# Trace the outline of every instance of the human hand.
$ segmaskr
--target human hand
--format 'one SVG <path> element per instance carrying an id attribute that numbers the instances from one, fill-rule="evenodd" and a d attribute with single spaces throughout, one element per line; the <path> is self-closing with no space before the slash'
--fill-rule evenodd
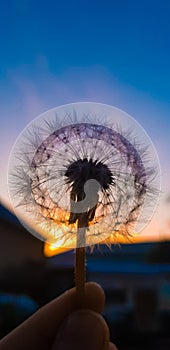
<path id="1" fill-rule="evenodd" d="M 91 282 L 85 284 L 85 306 L 83 310 L 77 309 L 76 306 L 76 292 L 75 288 L 69 290 L 40 309 L 33 315 L 0 341 L 0 350 L 74 350 L 116 350 L 115 345 L 109 342 L 109 330 L 107 325 L 100 313 L 104 306 L 105 298 L 104 293 L 101 287 L 95 283 Z"/>

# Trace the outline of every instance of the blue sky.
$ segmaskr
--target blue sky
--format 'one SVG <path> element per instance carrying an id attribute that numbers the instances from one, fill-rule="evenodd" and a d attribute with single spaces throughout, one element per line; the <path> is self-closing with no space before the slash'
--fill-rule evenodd
<path id="1" fill-rule="evenodd" d="M 38 55 L 45 56 L 51 72 L 61 75 L 67 68 L 80 66 L 85 67 L 96 65 L 107 67 L 108 71 L 118 79 L 139 89 L 146 92 L 151 96 L 165 102 L 169 100 L 170 90 L 170 72 L 169 68 L 170 56 L 170 47 L 169 43 L 170 31 L 170 2 L 164 0 L 134 1 L 118 0 L 102 1 L 98 0 L 88 1 L 47 1 L 14 0 L 6 2 L 1 2 L 0 28 L 1 34 L 1 45 L 3 49 L 1 53 L 1 76 L 5 78 L 8 68 L 14 69 L 20 66 L 33 64 Z"/>
<path id="2" fill-rule="evenodd" d="M 66 103 L 80 101 L 95 101 L 113 105 L 124 110 L 135 118 L 145 129 L 152 139 L 157 149 L 162 169 L 162 186 L 165 197 L 170 191 L 169 177 L 170 167 L 169 142 L 170 123 L 170 1 L 160 0 L 151 1 L 113 0 L 108 1 L 92 0 L 53 1 L 12 0 L 0 3 L 0 40 L 1 44 L 0 67 L 0 100 L 1 136 L 0 145 L 3 150 L 1 157 L 2 170 L 1 197 L 8 201 L 6 186 L 6 175 L 9 152 L 16 137 L 28 123 L 39 114 L 50 108 Z M 166 202 L 166 215 L 164 221 L 168 221 L 169 209 Z"/>

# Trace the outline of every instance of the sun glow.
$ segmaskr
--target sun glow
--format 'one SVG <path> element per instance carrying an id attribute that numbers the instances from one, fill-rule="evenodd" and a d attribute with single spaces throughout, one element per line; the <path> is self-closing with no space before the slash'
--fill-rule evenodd
<path id="1" fill-rule="evenodd" d="M 115 244 L 124 244 L 135 243 L 140 242 L 139 235 L 136 233 L 132 234 L 134 235 L 130 237 L 126 237 L 120 234 L 116 233 L 112 233 L 109 238 L 108 238 L 99 244 L 104 244 L 108 245 Z M 63 240 L 61 238 L 61 245 L 60 247 L 58 243 L 57 246 L 55 244 L 51 244 L 45 243 L 44 246 L 44 255 L 47 257 L 51 257 L 65 252 L 71 250 L 70 248 L 63 247 L 62 242 L 63 244 Z"/>
<path id="2" fill-rule="evenodd" d="M 70 250 L 69 248 L 57 247 L 55 245 L 51 245 L 47 243 L 45 243 L 44 246 L 44 255 L 47 257 L 51 257 L 56 255 L 61 254 L 65 252 Z"/>

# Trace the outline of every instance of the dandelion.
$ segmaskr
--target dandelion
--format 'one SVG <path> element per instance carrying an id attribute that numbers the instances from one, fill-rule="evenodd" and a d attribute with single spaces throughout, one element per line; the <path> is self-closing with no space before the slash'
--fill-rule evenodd
<path id="1" fill-rule="evenodd" d="M 140 231 L 151 217 L 157 201 L 160 185 L 160 173 L 158 159 L 154 148 L 150 140 L 142 128 L 130 117 L 125 113 L 113 107 L 94 103 L 77 103 L 56 108 L 42 115 L 27 126 L 17 140 L 12 152 L 9 165 L 9 188 L 13 205 L 17 215 L 30 232 L 47 242 L 60 246 L 71 248 L 76 248 L 78 266 L 76 276 L 81 294 L 83 290 L 84 248 L 104 241 L 111 235 L 117 235 L 130 236 L 135 230 Z"/>

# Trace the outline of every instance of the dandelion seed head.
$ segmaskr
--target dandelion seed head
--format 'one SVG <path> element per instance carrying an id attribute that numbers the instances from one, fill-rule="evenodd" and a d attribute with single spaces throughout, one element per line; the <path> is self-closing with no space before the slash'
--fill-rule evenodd
<path id="1" fill-rule="evenodd" d="M 79 239 L 78 246 L 87 246 L 99 243 L 116 234 L 127 236 L 133 234 L 133 230 L 140 231 L 148 223 L 155 209 L 160 189 L 160 170 L 158 158 L 153 144 L 143 129 L 135 120 L 119 109 L 110 106 L 94 103 L 77 103 L 59 107 L 45 113 L 29 124 L 19 136 L 13 148 L 10 159 L 8 177 L 10 195 L 14 209 L 21 222 L 26 225 L 30 232 L 41 239 L 57 246 L 72 248 L 77 247 L 77 235 L 81 235 L 81 229 L 77 229 L 78 221 L 83 218 L 83 224 L 86 229 L 86 241 Z"/>

